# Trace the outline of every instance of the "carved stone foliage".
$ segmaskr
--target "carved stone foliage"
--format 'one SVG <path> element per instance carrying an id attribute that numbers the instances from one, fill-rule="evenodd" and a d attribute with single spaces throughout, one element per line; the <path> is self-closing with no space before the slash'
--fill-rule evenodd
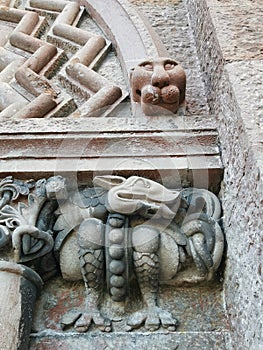
<path id="1" fill-rule="evenodd" d="M 146 329 L 153 331 L 161 327 L 174 331 L 178 322 L 172 314 L 158 306 L 158 289 L 160 284 L 178 285 L 201 282 L 211 280 L 221 261 L 224 247 L 224 237 L 219 224 L 221 213 L 220 203 L 215 195 L 207 190 L 191 188 L 176 190 L 169 189 L 152 180 L 136 176 L 132 176 L 127 179 L 119 176 L 98 176 L 93 179 L 94 187 L 83 187 L 72 190 L 64 177 L 57 176 L 46 179 L 40 179 L 37 183 L 17 181 L 9 177 L 3 180 L 0 187 L 1 199 L 0 222 L 1 226 L 0 247 L 5 246 L 11 239 L 15 260 L 33 266 L 45 279 L 54 272 L 54 266 L 58 266 L 64 279 L 72 281 L 84 280 L 86 292 L 86 302 L 81 312 L 72 311 L 61 318 L 62 328 L 74 326 L 77 331 L 86 332 L 92 324 L 105 332 L 111 331 L 111 320 L 103 316 L 99 311 L 101 298 L 106 291 L 114 302 L 124 302 L 133 293 L 131 281 L 135 280 L 140 291 L 144 307 L 127 319 L 127 332 L 145 324 Z M 27 195 L 27 204 L 25 201 L 14 204 L 19 195 L 21 199 Z"/>

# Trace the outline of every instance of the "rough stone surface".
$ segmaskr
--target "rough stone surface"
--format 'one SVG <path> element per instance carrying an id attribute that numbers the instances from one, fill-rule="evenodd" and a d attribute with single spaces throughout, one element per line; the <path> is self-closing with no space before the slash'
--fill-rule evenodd
<path id="1" fill-rule="evenodd" d="M 214 331 L 223 332 L 227 331 L 227 325 L 225 321 L 222 297 L 222 283 L 217 282 L 206 286 L 193 286 L 189 288 L 177 287 L 161 286 L 160 291 L 160 306 L 165 308 L 178 318 L 179 321 L 178 332 L 210 332 Z M 83 282 L 67 282 L 58 277 L 56 277 L 46 283 L 40 297 L 37 302 L 34 323 L 33 321 L 33 333 L 37 336 L 49 330 L 56 332 L 59 336 L 63 336 L 60 324 L 63 315 L 72 309 L 77 310 L 83 306 L 85 294 Z M 103 314 L 115 316 L 113 323 L 113 328 L 116 333 L 124 332 L 126 319 L 132 312 L 136 311 L 141 303 L 136 285 L 130 298 L 125 305 L 111 301 L 106 293 L 101 308 Z M 72 328 L 65 333 L 65 334 L 72 333 Z M 141 332 L 147 332 L 142 327 Z M 98 335 L 100 332 L 97 330 L 94 332 Z M 160 332 L 164 332 L 163 328 Z"/>
<path id="2" fill-rule="evenodd" d="M 240 110 L 243 123 L 248 135 L 250 142 L 255 143 L 259 143 L 262 141 L 263 125 L 263 93 L 262 89 L 263 79 L 263 59 L 259 60 L 245 61 L 239 62 L 239 61 L 227 64 L 226 69 Z M 254 140 L 249 137 L 254 137 Z"/>
<path id="3" fill-rule="evenodd" d="M 262 44 L 263 40 L 262 23 L 262 0 L 244 0 L 240 1 L 236 0 L 207 0 L 209 11 L 213 19 L 213 23 L 215 27 L 217 37 L 220 43 L 224 59 L 231 62 L 233 61 L 263 59 L 263 51 Z"/>
<path id="4" fill-rule="evenodd" d="M 138 349 L 143 350 L 186 350 L 194 347 L 195 350 L 209 350 L 214 349 L 221 350 L 225 350 L 225 334 L 218 332 L 204 332 L 182 333 L 178 332 L 173 334 L 154 334 L 150 333 L 142 334 L 128 334 L 120 333 L 113 336 L 105 334 L 97 336 L 98 335 L 81 335 L 75 334 L 63 336 L 57 336 L 51 333 L 43 338 L 33 337 L 31 340 L 31 349 L 46 350 L 58 349 L 65 350 L 77 350 L 81 349 L 85 350 L 106 349 L 120 349 L 124 347 L 128 350 Z"/>
<path id="5" fill-rule="evenodd" d="M 123 343 L 130 349 L 188 349 L 193 343 L 196 349 L 224 349 L 228 334 L 227 325 L 225 321 L 221 290 L 222 285 L 217 283 L 202 287 L 180 288 L 161 287 L 160 294 L 160 305 L 173 313 L 180 321 L 178 331 L 170 333 L 162 329 L 155 333 L 150 333 L 142 328 L 140 332 L 136 331 L 129 333 L 124 332 L 126 319 L 138 306 L 140 302 L 135 291 L 131 301 L 122 308 L 121 304 L 112 302 L 107 297 L 102 306 L 102 312 L 105 316 L 111 312 L 116 316 L 113 322 L 114 334 L 104 334 L 97 330 L 81 335 L 71 329 L 63 333 L 60 326 L 61 315 L 72 308 L 77 309 L 81 306 L 84 300 L 83 283 L 68 283 L 59 278 L 55 278 L 47 283 L 41 296 L 37 303 L 33 331 L 31 338 L 30 349 L 42 349 L 48 350 L 55 347 L 63 349 L 97 349 L 103 345 L 119 349 Z"/>
<path id="6" fill-rule="evenodd" d="M 262 301 L 259 296 L 263 293 L 262 270 L 262 248 L 263 212 L 262 208 L 263 198 L 262 173 L 262 101 L 260 84 L 262 84 L 262 57 L 258 42 L 262 33 L 262 21 L 258 20 L 260 1 L 246 1 L 241 3 L 234 1 L 188 1 L 189 12 L 195 36 L 197 49 L 204 73 L 210 105 L 218 117 L 218 127 L 221 140 L 222 156 L 225 168 L 224 178 L 221 194 L 224 212 L 224 226 L 228 248 L 227 253 L 225 277 L 225 297 L 231 332 L 231 340 L 228 344 L 228 349 L 236 349 L 238 343 L 239 348 L 253 350 L 262 349 Z M 232 62 L 224 65 L 224 58 Z M 227 31 L 229 40 L 224 39 Z M 207 3 L 212 7 L 208 11 Z M 231 26 L 227 25 L 231 20 Z"/>

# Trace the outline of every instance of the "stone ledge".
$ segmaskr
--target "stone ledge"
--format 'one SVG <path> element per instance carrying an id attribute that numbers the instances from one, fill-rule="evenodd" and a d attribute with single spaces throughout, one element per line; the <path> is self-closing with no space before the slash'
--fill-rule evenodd
<path id="1" fill-rule="evenodd" d="M 5 120 L 5 122 L 0 125 L 0 135 L 11 133 L 22 134 L 31 134 L 40 135 L 44 133 L 62 133 L 69 132 L 74 133 L 91 132 L 100 132 L 141 131 L 167 131 L 172 130 L 183 131 L 195 130 L 216 129 L 215 116 L 207 114 L 203 115 L 198 114 L 190 116 L 178 116 L 148 117 L 132 118 L 129 114 L 121 117 L 99 118 L 55 118 L 24 120 Z"/>
<path id="2" fill-rule="evenodd" d="M 177 128 L 169 129 L 172 120 L 164 120 L 162 131 L 158 129 L 158 125 L 154 123 L 143 130 L 143 124 L 138 124 L 138 130 L 131 129 L 127 126 L 113 131 L 113 125 L 108 125 L 100 131 L 65 132 L 27 133 L 0 133 L 0 140 L 2 144 L 0 153 L 1 177 L 11 172 L 17 177 L 23 176 L 36 177 L 62 173 L 81 174 L 91 181 L 93 174 L 112 173 L 125 174 L 131 174 L 136 170 L 138 174 L 150 176 L 159 181 L 164 181 L 168 187 L 177 187 L 183 185 L 205 188 L 218 192 L 223 172 L 218 145 L 218 135 L 214 128 L 190 129 Z M 16 148 L 12 147 L 15 141 Z"/>
<path id="3" fill-rule="evenodd" d="M 213 349 L 222 350 L 226 350 L 225 343 L 228 333 L 226 332 L 191 332 L 161 333 L 126 333 L 106 334 L 99 333 L 91 335 L 89 334 L 81 335 L 78 333 L 71 333 L 60 335 L 54 332 L 50 332 L 49 334 L 37 335 L 31 334 L 31 348 L 41 346 L 41 350 L 50 350 L 57 348 L 70 346 L 70 349 L 74 350 L 85 349 L 85 350 L 104 349 L 121 349 L 125 345 L 125 349 L 130 350 L 134 349 L 147 350 L 183 350 L 193 348 L 193 344 L 195 350 L 209 350 Z"/>

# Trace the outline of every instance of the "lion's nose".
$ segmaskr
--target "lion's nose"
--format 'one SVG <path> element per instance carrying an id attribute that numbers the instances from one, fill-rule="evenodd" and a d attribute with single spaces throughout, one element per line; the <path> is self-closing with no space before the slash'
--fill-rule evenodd
<path id="1" fill-rule="evenodd" d="M 156 67 L 155 68 L 152 77 L 152 85 L 161 89 L 162 88 L 169 85 L 170 81 L 168 73 L 165 70 L 162 66 L 158 66 Z"/>

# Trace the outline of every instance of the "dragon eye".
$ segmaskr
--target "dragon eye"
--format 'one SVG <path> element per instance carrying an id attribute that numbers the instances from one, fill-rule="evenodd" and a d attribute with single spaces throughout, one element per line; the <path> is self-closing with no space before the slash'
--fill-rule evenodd
<path id="1" fill-rule="evenodd" d="M 165 70 L 170 70 L 174 68 L 177 64 L 178 63 L 171 61 L 167 61 L 169 62 L 165 62 L 164 66 Z"/>
<path id="2" fill-rule="evenodd" d="M 149 71 L 153 71 L 153 67 L 151 63 L 147 62 L 143 63 L 140 65 L 140 66 L 146 70 Z"/>

